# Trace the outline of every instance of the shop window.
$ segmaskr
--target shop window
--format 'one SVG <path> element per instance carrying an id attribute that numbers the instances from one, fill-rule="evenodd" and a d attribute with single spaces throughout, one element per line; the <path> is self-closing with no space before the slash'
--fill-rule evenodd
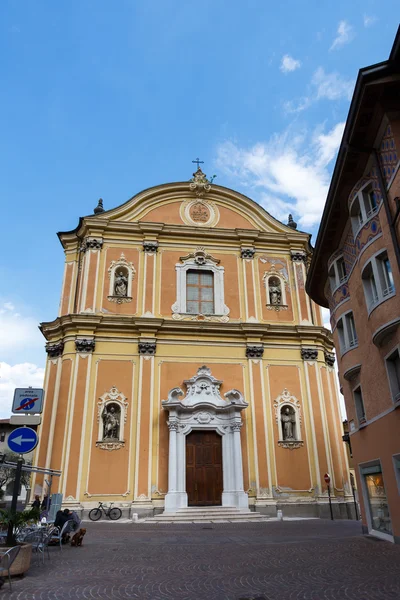
<path id="1" fill-rule="evenodd" d="M 385 489 L 381 466 L 379 460 L 373 465 L 360 468 L 366 504 L 367 517 L 369 524 L 369 528 L 371 532 L 375 532 L 388 536 L 392 536 L 392 527 L 388 502 Z"/>
<path id="2" fill-rule="evenodd" d="M 386 365 L 388 376 L 392 399 L 396 402 L 400 400 L 400 357 L 399 350 L 397 347 L 386 359 Z"/>
<path id="3" fill-rule="evenodd" d="M 355 405 L 356 413 L 359 425 L 360 425 L 366 422 L 365 410 L 362 393 L 361 388 L 359 385 L 357 388 L 353 390 L 353 396 Z"/>

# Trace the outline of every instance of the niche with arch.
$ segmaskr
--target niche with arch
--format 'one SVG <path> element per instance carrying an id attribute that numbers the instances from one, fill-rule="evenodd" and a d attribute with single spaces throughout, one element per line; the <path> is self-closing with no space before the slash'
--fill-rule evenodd
<path id="1" fill-rule="evenodd" d="M 288 308 L 286 294 L 287 281 L 283 274 L 276 272 L 274 269 L 264 274 L 263 279 L 266 291 L 266 305 L 268 310 L 287 310 Z"/>
<path id="2" fill-rule="evenodd" d="M 293 449 L 303 446 L 303 442 L 301 439 L 301 408 L 299 400 L 295 397 L 285 388 L 280 396 L 275 399 L 274 405 L 276 420 L 278 427 L 278 445 L 284 448 Z"/>
<path id="3" fill-rule="evenodd" d="M 115 450 L 125 446 L 124 432 L 124 427 L 127 420 L 127 415 L 128 403 L 126 398 L 114 385 L 109 391 L 99 398 L 97 415 L 98 425 L 98 440 L 95 445 L 102 449 L 111 450 Z"/>
<path id="4" fill-rule="evenodd" d="M 135 275 L 136 271 L 132 263 L 127 261 L 123 253 L 121 253 L 121 257 L 116 261 L 112 261 L 108 271 L 110 283 L 109 288 L 109 294 L 107 298 L 110 302 L 115 302 L 119 304 L 133 301 L 132 300 L 132 282 Z"/>

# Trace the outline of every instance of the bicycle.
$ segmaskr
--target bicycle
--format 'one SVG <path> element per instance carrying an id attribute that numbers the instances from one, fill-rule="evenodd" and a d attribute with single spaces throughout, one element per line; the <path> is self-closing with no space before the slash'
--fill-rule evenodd
<path id="1" fill-rule="evenodd" d="M 101 502 L 99 502 L 99 507 L 90 510 L 89 515 L 90 520 L 94 521 L 98 521 L 101 517 L 103 513 L 112 520 L 116 520 L 120 519 L 122 515 L 122 511 L 117 507 L 113 507 L 113 503 L 110 503 L 110 506 L 108 508 Z"/>

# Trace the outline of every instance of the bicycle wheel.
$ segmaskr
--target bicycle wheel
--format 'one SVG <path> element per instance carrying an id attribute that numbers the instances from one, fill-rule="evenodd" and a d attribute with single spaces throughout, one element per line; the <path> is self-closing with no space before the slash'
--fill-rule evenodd
<path id="1" fill-rule="evenodd" d="M 111 508 L 109 512 L 109 518 L 112 520 L 119 520 L 122 515 L 122 511 L 118 508 Z"/>
<path id="2" fill-rule="evenodd" d="M 99 508 L 93 508 L 89 513 L 89 518 L 93 521 L 97 521 L 101 518 L 102 512 Z"/>

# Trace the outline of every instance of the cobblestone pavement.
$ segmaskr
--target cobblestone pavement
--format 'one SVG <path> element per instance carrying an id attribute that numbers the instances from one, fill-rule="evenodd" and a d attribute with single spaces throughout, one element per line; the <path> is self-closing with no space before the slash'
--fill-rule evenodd
<path id="1" fill-rule="evenodd" d="M 35 555 L 30 571 L 22 578 L 14 579 L 12 592 L 4 585 L 0 598 L 15 600 L 111 599 L 170 600 L 400 600 L 400 546 L 361 535 L 360 523 L 348 521 L 303 520 L 285 522 L 225 524 L 160 524 L 154 525 L 100 522 L 87 524 L 88 531 L 82 548 L 64 547 L 62 551 L 56 547 L 50 548 L 51 558 L 42 565 Z"/>

